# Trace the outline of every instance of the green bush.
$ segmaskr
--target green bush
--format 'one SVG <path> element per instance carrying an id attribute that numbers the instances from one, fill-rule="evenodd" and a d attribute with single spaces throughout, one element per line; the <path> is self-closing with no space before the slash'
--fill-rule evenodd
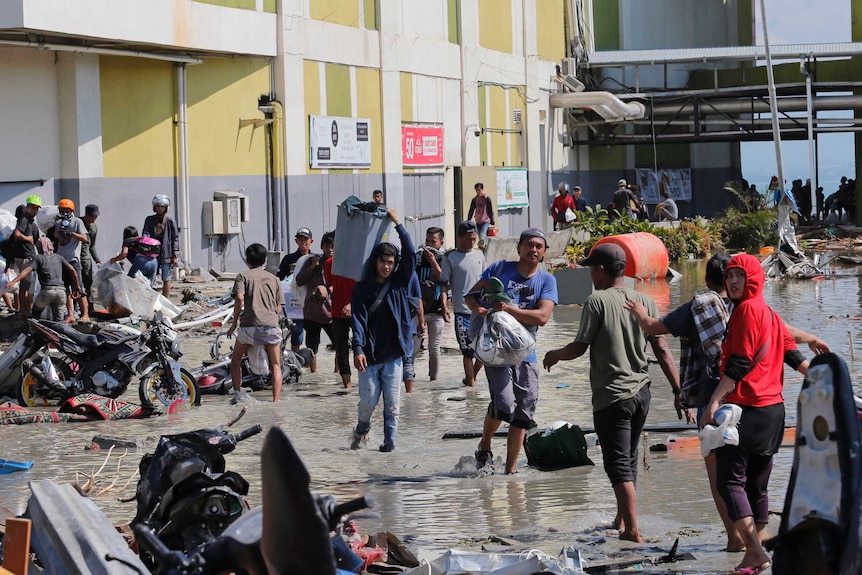
<path id="1" fill-rule="evenodd" d="M 627 218 L 610 219 L 607 211 L 597 205 L 596 210 L 588 207 L 586 213 L 581 214 L 580 220 L 574 224 L 574 228 L 589 235 L 589 239 L 581 243 L 574 242 L 566 252 L 572 262 L 583 254 L 587 254 L 595 242 L 606 236 L 640 232 L 652 233 L 661 239 L 667 248 L 670 260 L 686 259 L 690 254 L 696 257 L 704 257 L 715 251 L 723 249 L 720 226 L 714 222 L 709 222 L 699 217 L 692 221 L 679 222 L 672 227 L 654 227 L 650 222 L 638 221 Z"/>
<path id="2" fill-rule="evenodd" d="M 724 216 L 718 220 L 723 230 L 724 242 L 728 250 L 743 250 L 749 252 L 757 252 L 762 246 L 773 246 L 778 244 L 777 223 L 777 210 L 773 208 L 763 209 L 755 211 L 745 212 L 731 206 L 726 211 Z"/>

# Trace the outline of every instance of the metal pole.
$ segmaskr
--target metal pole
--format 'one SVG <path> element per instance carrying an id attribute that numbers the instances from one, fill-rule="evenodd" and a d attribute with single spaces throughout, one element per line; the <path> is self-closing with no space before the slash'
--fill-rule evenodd
<path id="1" fill-rule="evenodd" d="M 813 114 L 814 116 L 812 90 L 812 73 L 807 62 L 803 61 L 800 68 L 804 70 L 806 81 L 806 89 L 808 129 L 809 162 L 810 178 L 810 194 L 815 194 L 817 182 L 816 171 L 816 159 L 814 145 Z M 813 197 L 808 199 L 816 206 L 816 201 Z M 802 214 L 807 221 L 810 217 L 810 214 Z"/>
<path id="2" fill-rule="evenodd" d="M 785 191 L 785 184 L 781 148 L 781 142 L 780 129 L 778 119 L 778 112 L 777 101 L 772 64 L 771 55 L 768 39 L 765 5 L 765 0 L 760 0 L 763 32 L 767 64 L 768 86 L 770 101 L 770 108 L 772 120 L 772 127 L 776 158 L 777 172 L 777 176 L 779 180 L 780 192 L 779 199 L 782 198 Z M 773 273 L 775 273 L 780 260 L 776 257 L 773 263 Z M 779 234 L 778 247 L 778 253 L 781 254 L 782 241 L 780 232 Z"/>
<path id="3" fill-rule="evenodd" d="M 773 72 L 771 54 L 768 38 L 765 5 L 765 0 L 760 0 L 761 10 L 761 15 L 767 64 L 768 86 L 770 101 L 770 108 L 772 119 L 772 127 L 774 135 L 774 139 L 777 169 L 780 186 L 783 194 L 785 184 L 781 147 L 781 140 L 780 131 L 778 123 L 778 112 L 776 91 Z"/>

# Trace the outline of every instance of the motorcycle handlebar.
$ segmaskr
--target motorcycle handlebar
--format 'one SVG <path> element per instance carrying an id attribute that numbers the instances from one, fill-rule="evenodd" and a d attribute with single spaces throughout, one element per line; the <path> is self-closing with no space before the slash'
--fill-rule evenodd
<path id="1" fill-rule="evenodd" d="M 373 508 L 375 503 L 374 497 L 370 494 L 366 494 L 365 496 L 353 499 L 335 506 L 332 511 L 332 518 L 339 518 L 357 511 L 368 508 Z"/>
<path id="2" fill-rule="evenodd" d="M 240 432 L 235 435 L 235 439 L 237 443 L 244 440 L 249 438 L 262 432 L 262 428 L 261 425 L 256 425 Z"/>
<path id="3" fill-rule="evenodd" d="M 179 568 L 180 572 L 193 566 L 192 564 L 184 553 L 172 550 L 165 545 L 155 534 L 153 530 L 148 526 L 143 524 L 137 524 L 133 526 L 133 531 L 136 539 L 140 545 L 152 554 L 156 564 L 162 566 L 162 572 L 166 566 L 169 573 L 178 572 L 173 570 Z"/>

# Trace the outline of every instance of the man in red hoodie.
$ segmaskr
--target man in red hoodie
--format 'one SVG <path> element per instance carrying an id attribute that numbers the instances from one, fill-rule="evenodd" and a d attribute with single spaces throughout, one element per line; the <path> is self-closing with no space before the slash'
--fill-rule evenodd
<path id="1" fill-rule="evenodd" d="M 773 455 L 780 446 L 784 430 L 783 362 L 803 374 L 807 371 L 808 363 L 797 349 L 796 343 L 779 315 L 772 310 L 763 299 L 765 275 L 758 259 L 745 253 L 733 257 L 725 269 L 725 284 L 728 296 L 735 304 L 729 321 L 721 356 L 721 379 L 702 415 L 701 425 L 714 423 L 714 416 L 722 402 L 736 404 L 743 408 L 739 428 L 739 445 L 726 445 L 715 450 L 718 490 L 727 507 L 729 516 L 746 545 L 745 553 L 736 571 L 740 573 L 759 573 L 770 566 L 770 559 L 762 547 L 758 533 L 766 528 L 768 521 L 768 483 L 771 472 Z"/>

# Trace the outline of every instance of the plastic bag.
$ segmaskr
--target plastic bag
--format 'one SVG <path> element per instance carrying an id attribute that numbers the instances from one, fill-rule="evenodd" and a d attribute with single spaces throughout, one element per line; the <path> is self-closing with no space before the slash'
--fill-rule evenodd
<path id="1" fill-rule="evenodd" d="M 303 268 L 305 264 L 312 255 L 313 254 L 308 254 L 300 257 L 297 261 L 293 272 L 290 276 L 290 290 L 299 303 L 300 308 L 304 305 L 305 300 L 307 296 L 308 285 L 299 286 L 296 280 L 296 277 Z"/>
<path id="2" fill-rule="evenodd" d="M 570 223 L 576 220 L 577 217 L 575 213 L 571 208 L 567 208 L 564 215 L 566 223 Z"/>
<path id="3" fill-rule="evenodd" d="M 535 347 L 535 338 L 532 333 L 512 316 L 504 311 L 495 312 L 489 311 L 471 344 L 475 352 L 475 357 L 485 365 L 500 367 L 516 365 L 531 355 Z"/>
<path id="4" fill-rule="evenodd" d="M 733 404 L 726 404 L 717 410 L 714 416 L 716 425 L 707 424 L 698 432 L 702 456 L 706 458 L 712 450 L 725 445 L 738 445 L 739 439 L 739 435 L 737 427 L 742 414 L 742 410 L 740 406 Z"/>

